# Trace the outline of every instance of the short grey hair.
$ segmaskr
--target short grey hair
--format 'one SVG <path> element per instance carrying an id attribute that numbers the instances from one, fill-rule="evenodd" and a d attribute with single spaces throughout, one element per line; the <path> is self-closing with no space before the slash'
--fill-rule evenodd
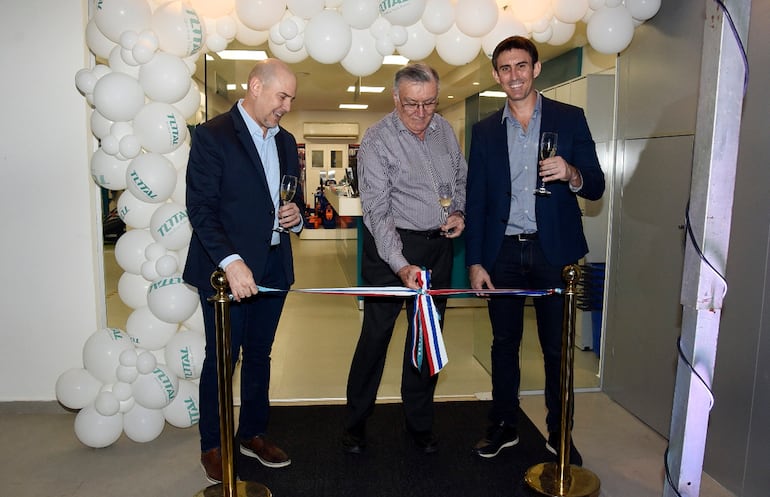
<path id="1" fill-rule="evenodd" d="M 398 95 L 398 89 L 400 82 L 405 81 L 420 83 L 436 82 L 437 88 L 439 87 L 439 76 L 435 69 L 423 63 L 412 63 L 400 69 L 396 74 L 394 80 L 394 93 Z"/>

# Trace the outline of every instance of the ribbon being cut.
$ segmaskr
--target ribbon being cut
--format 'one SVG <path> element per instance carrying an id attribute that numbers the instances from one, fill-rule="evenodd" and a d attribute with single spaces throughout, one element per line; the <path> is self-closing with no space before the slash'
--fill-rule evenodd
<path id="1" fill-rule="evenodd" d="M 420 369 L 424 360 L 428 361 L 431 376 L 436 374 L 449 362 L 442 334 L 439 315 L 433 301 L 433 296 L 472 295 L 483 296 L 501 295 L 538 297 L 561 293 L 562 289 L 558 288 L 538 290 L 518 289 L 485 289 L 481 291 L 473 289 L 430 289 L 430 271 L 422 270 L 417 276 L 422 288 L 418 290 L 395 286 L 373 287 L 312 288 L 288 290 L 293 292 L 306 293 L 371 297 L 414 297 L 414 315 L 411 340 L 412 346 L 411 361 L 415 368 Z M 285 292 L 283 290 L 258 286 L 258 292 Z"/>

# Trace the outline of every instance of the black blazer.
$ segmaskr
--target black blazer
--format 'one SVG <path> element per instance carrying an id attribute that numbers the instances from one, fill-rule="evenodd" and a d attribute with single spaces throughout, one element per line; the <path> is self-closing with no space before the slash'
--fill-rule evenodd
<path id="1" fill-rule="evenodd" d="M 504 236 L 510 210 L 511 182 L 505 124 L 502 120 L 503 108 L 476 124 L 472 128 L 466 203 L 466 265 L 481 264 L 488 272 L 496 261 Z M 554 265 L 565 265 L 575 262 L 589 252 L 582 228 L 581 214 L 575 193 L 570 190 L 567 182 L 549 182 L 547 188 L 553 193 L 548 197 L 536 197 L 536 219 L 540 241 L 547 260 Z M 559 133 L 557 154 L 580 171 L 583 178 L 583 186 L 578 195 L 591 200 L 600 199 L 606 183 L 597 156 L 595 146 L 582 109 L 542 97 L 541 131 L 554 131 Z"/>
<path id="2" fill-rule="evenodd" d="M 275 213 L 262 163 L 245 122 L 235 104 L 229 111 L 197 127 L 193 133 L 186 177 L 186 205 L 193 232 L 183 276 L 184 280 L 203 292 L 211 287 L 210 276 L 222 259 L 236 253 L 240 255 L 251 270 L 258 285 L 264 273 L 271 242 Z M 300 175 L 296 141 L 288 131 L 281 127 L 275 138 L 277 146 L 281 174 Z M 294 281 L 292 255 L 289 234 L 280 234 L 284 269 L 290 286 Z M 302 190 L 299 184 L 293 201 L 304 211 Z"/>

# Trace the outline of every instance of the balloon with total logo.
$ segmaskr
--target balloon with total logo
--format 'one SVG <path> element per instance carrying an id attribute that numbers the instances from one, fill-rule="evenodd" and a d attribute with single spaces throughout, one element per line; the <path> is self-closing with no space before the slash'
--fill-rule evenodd
<path id="1" fill-rule="evenodd" d="M 173 401 L 162 410 L 166 421 L 173 426 L 180 428 L 187 428 L 198 423 L 200 417 L 199 390 L 196 384 L 188 380 L 180 380 L 177 395 Z"/>
<path id="2" fill-rule="evenodd" d="M 130 162 L 122 160 L 114 155 L 107 154 L 101 147 L 92 154 L 90 166 L 92 178 L 96 184 L 106 189 L 116 191 L 126 189 L 126 171 Z"/>
<path id="3" fill-rule="evenodd" d="M 129 190 L 124 190 L 118 198 L 117 207 L 118 214 L 122 221 L 129 227 L 135 229 L 143 230 L 149 227 L 152 215 L 159 205 L 146 202 L 139 199 Z"/>
<path id="4" fill-rule="evenodd" d="M 138 156 L 131 161 L 126 171 L 126 179 L 127 189 L 138 199 L 144 202 L 155 204 L 159 204 L 168 200 L 175 187 L 177 172 L 172 163 L 162 155 L 157 153 L 147 152 Z"/>
<path id="5" fill-rule="evenodd" d="M 178 329 L 178 324 L 164 321 L 156 317 L 148 307 L 140 307 L 132 312 L 128 317 L 126 323 L 126 331 L 136 346 L 148 350 L 159 350 L 164 347 Z"/>
<path id="6" fill-rule="evenodd" d="M 162 410 L 158 409 L 149 409 L 136 402 L 132 408 L 123 415 L 123 430 L 127 437 L 135 442 L 144 443 L 154 440 L 161 434 L 165 425 L 165 419 Z"/>
<path id="7" fill-rule="evenodd" d="M 153 214 L 150 223 L 150 231 L 153 239 L 171 250 L 178 250 L 189 244 L 192 234 L 192 230 L 186 210 L 182 205 L 172 202 L 160 206 Z"/>
<path id="8" fill-rule="evenodd" d="M 81 409 L 92 403 L 98 394 L 103 383 L 84 368 L 71 368 L 60 375 L 56 381 L 55 390 L 57 400 L 64 406 L 70 409 Z"/>
<path id="9" fill-rule="evenodd" d="M 191 79 L 187 66 L 181 58 L 167 53 L 159 52 L 147 63 L 141 66 L 139 73 L 139 81 L 147 97 L 158 102 L 172 103 L 181 100 L 189 91 L 191 84 Z"/>
<path id="10" fill-rule="evenodd" d="M 451 0 L 427 0 L 421 20 L 425 29 L 434 34 L 441 34 L 446 32 L 455 23 L 455 7 Z"/>
<path id="11" fill-rule="evenodd" d="M 137 113 L 133 123 L 135 135 L 144 149 L 150 152 L 165 154 L 172 152 L 187 139 L 188 132 L 184 116 L 174 107 L 170 103 L 156 102 L 150 102 L 143 106 Z"/>
<path id="12" fill-rule="evenodd" d="M 600 53 L 609 54 L 619 53 L 625 49 L 630 43 L 632 39 L 634 30 L 633 19 L 627 9 L 623 5 L 616 7 L 604 7 L 594 13 L 591 18 L 587 27 L 586 34 L 591 47 Z"/>
<path id="13" fill-rule="evenodd" d="M 98 28 L 108 39 L 118 43 L 122 34 L 126 31 L 133 31 L 138 33 L 150 27 L 152 12 L 150 7 L 146 0 L 103 0 L 98 3 L 93 17 Z"/>
<path id="14" fill-rule="evenodd" d="M 83 347 L 83 363 L 86 370 L 102 383 L 111 384 L 117 382 L 116 369 L 119 364 L 119 358 L 121 351 L 135 347 L 128 335 L 118 328 L 103 328 L 93 333 L 86 341 Z"/>
<path id="15" fill-rule="evenodd" d="M 148 245 L 154 242 L 154 238 L 147 229 L 131 229 L 119 237 L 115 245 L 114 252 L 117 264 L 125 271 L 137 275 L 141 275 L 141 266 L 145 261 L 145 250 Z M 126 194 L 125 191 L 121 196 Z"/>
<path id="16" fill-rule="evenodd" d="M 176 376 L 182 379 L 190 380 L 199 378 L 202 371 L 205 354 L 205 336 L 201 333 L 187 329 L 180 329 L 169 341 L 164 350 L 164 359 L 167 366 Z"/>
<path id="17" fill-rule="evenodd" d="M 368 29 L 352 29 L 351 47 L 348 53 L 341 62 L 344 69 L 354 76 L 364 77 L 375 73 L 382 65 L 383 57 L 377 50 L 375 45 L 376 41 L 371 35 Z"/>
<path id="18" fill-rule="evenodd" d="M 382 0 L 379 5 L 379 9 L 382 16 L 392 24 L 408 26 L 413 24 L 420 20 L 424 12 L 426 4 L 426 0 Z"/>
<path id="19" fill-rule="evenodd" d="M 352 41 L 351 27 L 346 23 L 340 14 L 335 11 L 323 11 L 311 18 L 305 27 L 304 36 L 305 47 L 310 57 L 319 62 L 326 64 L 331 64 L 339 62 L 348 54 Z"/>
<path id="20" fill-rule="evenodd" d="M 171 403 L 177 395 L 179 380 L 164 364 L 158 364 L 154 370 L 147 374 L 140 374 L 138 378 L 132 383 L 132 393 L 134 398 L 137 403 L 149 409 L 161 409 Z"/>
<path id="21" fill-rule="evenodd" d="M 148 307 L 157 318 L 168 323 L 179 323 L 188 319 L 196 310 L 199 297 L 197 291 L 183 280 L 181 275 L 177 274 L 169 277 L 162 277 L 153 282 L 148 291 Z"/>
<path id="22" fill-rule="evenodd" d="M 100 415 L 92 403 L 80 410 L 75 418 L 74 427 L 74 431 L 76 436 L 80 442 L 89 447 L 96 448 L 103 448 L 111 445 L 119 439 L 123 430 L 123 415 L 119 413 L 109 416 Z"/>
<path id="23" fill-rule="evenodd" d="M 482 37 L 491 31 L 497 22 L 499 11 L 495 0 L 458 0 L 455 7 L 456 25 L 459 30 L 465 34 L 472 37 Z"/>
<path id="24" fill-rule="evenodd" d="M 268 30 L 282 18 L 286 10 L 286 0 L 235 0 L 235 12 L 244 25 L 254 30 L 261 31 Z"/>
<path id="25" fill-rule="evenodd" d="M 430 32 L 424 27 L 422 22 L 418 22 L 406 28 L 407 34 L 407 41 L 402 45 L 398 47 L 398 52 L 403 56 L 411 60 L 422 60 L 429 56 L 434 50 L 436 43 L 436 35 Z"/>
<path id="26" fill-rule="evenodd" d="M 473 60 L 478 54 L 481 48 L 481 39 L 477 38 L 473 38 L 463 33 L 455 25 L 443 34 L 436 36 L 436 51 L 442 60 L 452 65 L 458 66 L 466 64 Z"/>
<path id="27" fill-rule="evenodd" d="M 112 72 L 100 78 L 95 84 L 93 94 L 94 106 L 98 112 L 111 121 L 131 121 L 143 107 L 145 100 L 145 94 L 137 79 L 121 72 Z"/>

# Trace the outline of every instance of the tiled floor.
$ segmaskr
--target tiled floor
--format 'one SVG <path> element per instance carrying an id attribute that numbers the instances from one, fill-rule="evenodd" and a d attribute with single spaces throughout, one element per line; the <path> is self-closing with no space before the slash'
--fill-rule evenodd
<path id="1" fill-rule="evenodd" d="M 0 495 L 18 497 L 57 496 L 100 497 L 107 495 L 123 497 L 159 495 L 170 496 L 193 496 L 208 485 L 198 465 L 197 430 L 166 427 L 160 438 L 142 445 L 123 438 L 106 449 L 86 449 L 73 434 L 74 415 L 54 404 L 0 403 L 0 427 L 5 449 L 0 455 Z M 311 402 L 343 402 L 348 367 L 360 327 L 360 312 L 354 298 L 293 293 L 289 296 L 274 348 L 270 398 L 276 403 Z M 662 495 L 664 477 L 663 458 L 666 441 L 603 394 L 594 390 L 576 394 L 576 415 L 573 439 L 583 455 L 585 467 L 595 473 L 602 481 L 601 497 L 649 497 Z M 451 361 L 441 374 L 437 399 L 489 397 L 490 377 L 473 356 L 473 327 L 483 324 L 486 316 L 484 307 L 459 307 L 449 309 L 444 332 Z M 348 285 L 338 261 L 335 241 L 303 240 L 295 243 L 295 262 L 298 278 L 295 288 Z M 540 429 L 544 429 L 543 397 L 537 390 L 543 382 L 536 342 L 529 333 L 523 348 L 523 408 Z M 396 401 L 399 395 L 400 363 L 405 327 L 402 322 L 393 340 L 380 393 L 381 401 Z M 116 290 L 120 269 L 116 268 L 111 250 L 106 255 L 109 325 L 123 328 L 130 310 L 121 304 Z M 575 384 L 597 386 L 595 357 L 592 352 L 576 352 Z M 700 493 L 701 497 L 733 497 L 704 474 Z M 483 431 L 484 419 L 477 425 L 466 429 Z"/>

